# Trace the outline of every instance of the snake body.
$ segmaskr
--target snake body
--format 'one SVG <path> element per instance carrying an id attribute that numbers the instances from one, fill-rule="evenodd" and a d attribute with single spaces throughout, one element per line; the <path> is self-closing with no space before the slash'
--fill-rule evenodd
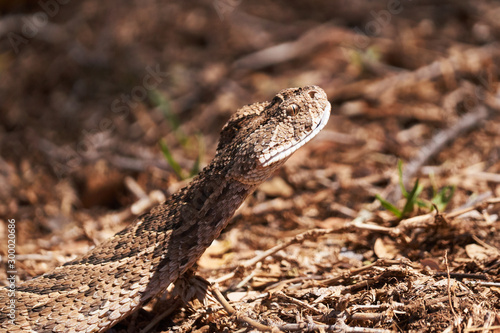
<path id="1" fill-rule="evenodd" d="M 5 332 L 103 332 L 138 309 L 146 302 L 172 284 L 193 265 L 227 224 L 234 212 L 252 191 L 286 161 L 293 152 L 313 137 L 326 125 L 330 112 L 330 106 L 324 91 L 315 85 L 301 88 L 291 88 L 280 91 L 271 102 L 256 103 L 242 107 L 234 114 L 223 128 L 214 159 L 190 184 L 147 213 L 140 216 L 131 225 L 82 256 L 56 268 L 52 271 L 18 285 L 13 296 L 7 288 L 0 289 L 0 327 Z M 15 303 L 15 317 L 11 312 L 13 299 Z"/>

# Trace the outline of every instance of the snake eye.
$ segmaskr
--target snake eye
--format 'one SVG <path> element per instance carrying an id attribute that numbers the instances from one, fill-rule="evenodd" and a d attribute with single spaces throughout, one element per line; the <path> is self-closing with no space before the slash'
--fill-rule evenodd
<path id="1" fill-rule="evenodd" d="M 287 115 L 290 116 L 296 116 L 298 114 L 299 110 L 299 106 L 295 104 L 290 104 L 292 105 L 287 106 L 286 111 Z"/>

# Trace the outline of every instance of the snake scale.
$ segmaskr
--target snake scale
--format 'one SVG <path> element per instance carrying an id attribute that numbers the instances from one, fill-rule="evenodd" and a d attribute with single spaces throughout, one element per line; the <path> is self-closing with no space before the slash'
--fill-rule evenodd
<path id="1" fill-rule="evenodd" d="M 290 155 L 316 135 L 325 125 L 329 118 L 331 106 L 324 91 L 318 86 L 283 89 L 269 102 L 256 103 L 242 107 L 232 116 L 222 129 L 215 157 L 188 185 L 149 212 L 138 217 L 131 225 L 77 259 L 68 262 L 43 275 L 17 285 L 15 297 L 15 316 L 9 316 L 12 297 L 6 288 L 0 289 L 0 326 L 3 332 L 103 332 L 138 309 L 150 299 L 164 290 L 190 268 L 225 227 L 235 211 L 250 193 L 288 159 Z"/>

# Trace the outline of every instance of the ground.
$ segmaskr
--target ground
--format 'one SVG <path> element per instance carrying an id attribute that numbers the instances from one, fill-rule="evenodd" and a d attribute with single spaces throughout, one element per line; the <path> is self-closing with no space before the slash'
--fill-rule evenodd
<path id="1" fill-rule="evenodd" d="M 326 91 L 333 108 L 329 124 L 318 136 L 299 151 L 246 201 L 225 231 L 200 260 L 195 272 L 178 282 L 175 291 L 151 301 L 140 312 L 116 326 L 111 332 L 241 332 L 257 330 L 375 332 L 489 332 L 500 331 L 500 109 L 499 74 L 500 4 L 495 1 L 284 1 L 262 2 L 227 0 L 171 2 L 159 1 L 85 1 L 0 1 L 0 244 L 5 244 L 15 224 L 17 282 L 30 279 L 82 254 L 133 221 L 134 217 L 186 184 L 190 176 L 212 159 L 221 127 L 239 106 L 271 98 L 283 88 L 317 84 Z M 8 248 L 2 245 L 0 283 L 7 286 Z"/>

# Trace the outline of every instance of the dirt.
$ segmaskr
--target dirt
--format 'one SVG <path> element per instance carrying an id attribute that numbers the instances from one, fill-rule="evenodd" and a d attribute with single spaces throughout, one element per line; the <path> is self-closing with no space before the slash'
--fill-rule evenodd
<path id="1" fill-rule="evenodd" d="M 237 0 L 178 2 L 142 1 L 103 2 L 85 1 L 0 1 L 0 241 L 7 244 L 9 221 L 15 220 L 17 280 L 28 280 L 82 254 L 133 221 L 134 217 L 187 183 L 178 176 L 191 176 L 213 156 L 221 127 L 238 106 L 269 99 L 282 88 L 316 84 L 325 89 L 332 104 L 332 116 L 324 131 L 300 150 L 242 206 L 227 229 L 200 259 L 196 271 L 177 282 L 175 291 L 156 299 L 110 331 L 135 333 L 148 326 L 148 332 L 239 332 L 278 329 L 283 331 L 408 332 L 500 332 L 500 113 L 499 74 L 500 4 L 495 1 L 290 1 L 256 2 Z M 0 284 L 7 285 L 7 245 L 1 248 Z M 162 153 L 160 142 L 165 143 L 181 171 L 175 170 Z M 396 215 L 382 206 L 378 196 L 397 207 Z M 401 190 L 398 160 L 407 194 Z M 442 206 L 443 192 L 454 194 Z M 420 192 L 406 204 L 413 188 Z M 220 300 L 219 292 L 229 300 L 229 306 Z"/>

